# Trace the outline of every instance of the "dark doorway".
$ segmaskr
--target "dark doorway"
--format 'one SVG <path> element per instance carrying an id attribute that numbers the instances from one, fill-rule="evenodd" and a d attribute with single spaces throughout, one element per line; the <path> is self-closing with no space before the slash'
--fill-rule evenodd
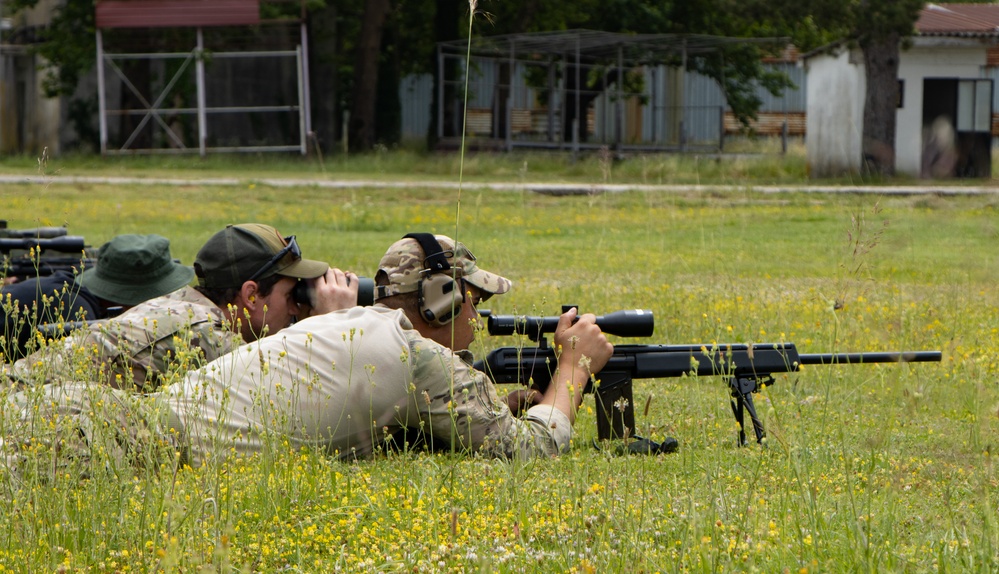
<path id="1" fill-rule="evenodd" d="M 923 134 L 921 172 L 922 177 L 939 178 L 991 178 L 991 157 L 992 79 L 934 78 L 924 80 L 922 127 Z"/>

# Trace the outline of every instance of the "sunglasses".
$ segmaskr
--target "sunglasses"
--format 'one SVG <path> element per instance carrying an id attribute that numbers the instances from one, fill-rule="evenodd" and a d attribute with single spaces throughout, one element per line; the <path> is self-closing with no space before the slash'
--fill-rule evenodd
<path id="1" fill-rule="evenodd" d="M 253 281 L 265 274 L 279 262 L 283 258 L 290 252 L 296 261 L 301 259 L 301 250 L 297 243 L 295 234 L 284 238 L 286 245 L 279 251 L 267 262 L 246 280 Z"/>

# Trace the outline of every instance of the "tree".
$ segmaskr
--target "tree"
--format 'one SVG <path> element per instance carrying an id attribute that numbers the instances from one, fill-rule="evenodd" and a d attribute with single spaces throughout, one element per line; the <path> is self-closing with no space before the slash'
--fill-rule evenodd
<path id="1" fill-rule="evenodd" d="M 895 143 L 897 102 L 899 97 L 898 75 L 900 52 L 915 32 L 915 24 L 925 3 L 921 0 L 812 0 L 809 7 L 817 22 L 827 30 L 858 46 L 863 51 L 866 85 L 862 134 L 862 170 L 869 175 L 890 176 L 895 174 Z"/>
<path id="2" fill-rule="evenodd" d="M 862 151 L 863 157 L 862 167 L 868 174 L 888 176 L 895 174 L 895 151 L 896 113 L 899 97 L 898 73 L 900 51 L 903 41 L 913 36 L 915 23 L 924 4 L 923 0 L 860 0 L 857 8 L 853 34 L 864 54 L 866 89 L 863 122 Z"/>
<path id="3" fill-rule="evenodd" d="M 378 84 L 378 72 L 384 25 L 391 9 L 390 0 L 367 0 L 362 17 L 360 33 L 357 44 L 355 75 L 349 124 L 349 139 L 352 148 L 363 150 L 370 149 L 376 141 L 375 124 Z"/>
<path id="4" fill-rule="evenodd" d="M 898 97 L 898 72 L 900 52 L 915 32 L 915 25 L 925 0 L 708 0 L 684 5 L 692 12 L 690 21 L 699 22 L 702 29 L 706 22 L 703 18 L 727 5 L 742 4 L 737 12 L 743 22 L 756 22 L 755 29 L 788 35 L 799 49 L 806 51 L 837 40 L 844 40 L 862 49 L 865 65 L 866 87 L 862 140 L 863 168 L 866 173 L 887 176 L 894 175 L 896 116 Z M 711 4 L 715 6 L 705 14 L 704 8 Z"/>
<path id="5" fill-rule="evenodd" d="M 75 90 L 81 75 L 92 68 L 96 59 L 94 0 L 80 0 L 66 3 L 55 9 L 52 19 L 40 43 L 35 48 L 53 67 L 43 81 L 43 88 L 48 96 L 69 95 Z M 40 0 L 6 0 L 5 11 L 9 13 L 16 13 L 21 10 L 35 7 Z"/>
<path id="6" fill-rule="evenodd" d="M 350 109 L 350 138 L 353 149 L 366 149 L 392 134 L 392 118 L 378 118 L 385 106 L 379 104 L 379 94 L 392 94 L 399 74 L 436 71 L 435 43 L 463 37 L 469 33 L 468 19 L 475 6 L 472 34 L 479 35 L 586 28 L 616 32 L 698 34 L 734 37 L 787 37 L 802 50 L 812 49 L 834 38 L 848 39 L 863 49 L 867 76 L 864 122 L 864 165 L 869 172 L 890 175 L 894 169 L 895 108 L 899 51 L 911 34 L 923 0 L 550 0 L 477 0 L 337 0 L 309 0 L 313 67 L 322 76 L 313 85 L 318 130 L 323 141 L 333 141 L 337 129 L 340 109 Z M 717 80 L 736 116 L 745 121 L 754 117 L 760 104 L 753 91 L 758 84 L 776 95 L 790 84 L 785 76 L 773 73 L 760 64 L 764 52 L 758 45 L 731 46 L 718 53 L 691 57 L 686 65 Z M 51 93 L 72 93 L 82 73 L 94 66 L 93 0 L 66 1 L 57 14 L 39 51 L 57 70 L 46 85 Z M 604 90 L 625 78 L 613 72 L 614 62 L 607 62 L 607 75 L 581 70 L 579 75 L 592 89 Z M 15 10 L 36 5 L 39 0 L 9 0 L 4 8 Z M 568 126 L 576 115 L 582 116 L 589 103 L 581 100 L 579 110 L 569 110 Z M 575 69 L 566 69 L 566 82 L 575 81 Z M 445 94 L 445 106 L 455 100 Z M 511 73 L 500 66 L 499 75 Z M 432 114 L 439 108 L 435 100 Z M 445 120 L 454 116 L 446 111 Z"/>
<path id="7" fill-rule="evenodd" d="M 801 21 L 785 19 L 781 11 L 773 9 L 774 0 L 701 0 L 694 2 L 675 2 L 659 0 L 579 0 L 575 2 L 536 2 L 507 0 L 499 4 L 485 4 L 484 10 L 494 6 L 498 11 L 476 30 L 483 35 L 584 28 L 613 32 L 652 34 L 698 34 L 740 38 L 789 37 L 794 33 L 816 32 L 814 26 L 802 26 Z M 777 96 L 792 85 L 786 74 L 769 69 L 762 64 L 763 57 L 785 48 L 783 41 L 768 45 L 737 43 L 722 47 L 710 54 L 691 55 L 686 62 L 686 66 L 716 80 L 737 118 L 747 123 L 755 117 L 762 102 L 755 94 L 756 87 L 761 86 Z M 598 95 L 616 85 L 625 93 L 639 93 L 644 89 L 640 79 L 619 70 L 616 61 L 583 63 L 577 71 L 575 61 L 566 61 L 563 80 L 569 91 L 581 90 L 579 98 L 569 98 L 565 103 L 564 140 L 572 139 L 571 127 L 576 119 L 583 117 Z M 536 87 L 544 87 L 547 71 L 535 69 Z M 679 66 L 683 61 L 679 52 L 673 59 L 662 63 Z M 586 140 L 585 122 L 581 121 L 579 137 Z"/>
<path id="8" fill-rule="evenodd" d="M 437 0 L 435 13 L 433 33 L 432 37 L 438 42 L 458 39 L 461 33 L 456 23 L 461 21 L 460 0 Z M 444 133 L 452 133 L 456 131 L 453 124 L 454 112 L 454 87 L 446 84 L 443 96 L 443 113 L 440 119 L 443 123 Z M 450 60 L 445 63 L 446 70 L 440 70 L 437 65 L 436 50 L 429 50 L 425 56 L 425 60 L 434 77 L 434 87 L 439 86 L 443 80 L 442 73 L 446 76 L 453 77 L 456 71 L 456 62 Z M 429 127 L 427 133 L 427 140 L 428 148 L 434 148 L 437 143 L 437 127 L 441 95 L 439 89 L 434 89 L 432 95 Z"/>
<path id="9" fill-rule="evenodd" d="M 338 45 L 339 32 L 337 7 L 333 2 L 311 10 L 308 20 L 310 79 L 314 144 L 329 152 L 340 132 L 339 115 L 340 110 L 337 96 L 339 84 Z"/>

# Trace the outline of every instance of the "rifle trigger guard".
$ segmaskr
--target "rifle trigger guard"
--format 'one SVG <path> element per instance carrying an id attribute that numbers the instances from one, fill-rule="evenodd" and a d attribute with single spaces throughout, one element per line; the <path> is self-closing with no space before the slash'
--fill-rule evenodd
<path id="1" fill-rule="evenodd" d="M 741 376 L 736 375 L 729 377 L 728 382 L 733 396 L 745 395 L 749 393 L 758 393 L 762 386 L 773 384 L 775 380 L 771 375 L 759 375 Z"/>

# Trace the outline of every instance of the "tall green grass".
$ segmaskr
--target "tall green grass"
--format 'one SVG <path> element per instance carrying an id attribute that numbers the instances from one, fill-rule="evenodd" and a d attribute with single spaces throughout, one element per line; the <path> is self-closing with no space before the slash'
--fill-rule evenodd
<path id="1" fill-rule="evenodd" d="M 405 148 L 389 150 L 382 148 L 367 153 L 299 156 L 276 154 L 215 154 L 202 158 L 195 156 L 135 156 L 103 157 L 70 153 L 50 160 L 40 167 L 36 156 L 0 157 L 0 172 L 27 176 L 52 175 L 154 178 L 158 177 L 185 178 L 223 177 L 241 179 L 292 178 L 305 180 L 332 181 L 392 178 L 403 181 L 458 181 L 459 170 L 464 181 L 616 183 L 666 184 L 673 183 L 709 183 L 742 184 L 749 176 L 759 183 L 794 183 L 808 180 L 805 149 L 801 141 L 793 142 L 785 155 L 769 140 L 740 143 L 738 152 L 702 155 L 634 153 L 618 158 L 611 151 L 555 152 L 466 152 L 463 160 L 458 154 L 430 152 Z"/>
<path id="2" fill-rule="evenodd" d="M 463 191 L 461 234 L 483 266 L 515 280 L 512 292 L 487 302 L 498 313 L 556 314 L 564 302 L 598 314 L 624 308 L 649 308 L 656 314 L 656 334 L 647 343 L 795 342 L 803 352 L 939 349 L 945 353 L 941 364 L 831 366 L 781 376 L 756 399 L 769 434 L 767 447 L 736 447 L 736 430 L 723 381 L 711 377 L 636 381 L 639 434 L 680 439 L 679 453 L 660 457 L 617 457 L 594 449 L 593 398 L 586 398 L 573 451 L 560 459 L 516 462 L 406 452 L 356 464 L 332 461 L 320 452 L 289 452 L 278 445 L 261 455 L 197 468 L 95 472 L 87 479 L 58 471 L 21 484 L 0 477 L 0 571 L 268 571 L 703 572 L 994 571 L 999 560 L 997 476 L 992 457 L 999 446 L 999 255 L 999 197 L 888 196 L 796 193 L 757 194 L 735 185 L 730 192 L 625 193 L 556 197 L 531 192 Z M 202 243 L 226 223 L 261 220 L 297 237 L 306 255 L 370 277 L 384 248 L 409 231 L 454 232 L 454 190 L 272 188 L 258 184 L 214 188 L 193 183 L 185 186 L 31 185 L 4 187 L 5 216 L 13 227 L 64 224 L 96 245 L 121 232 L 159 233 L 171 239 L 175 256 L 189 264 Z M 478 336 L 476 354 L 520 340 Z"/>

